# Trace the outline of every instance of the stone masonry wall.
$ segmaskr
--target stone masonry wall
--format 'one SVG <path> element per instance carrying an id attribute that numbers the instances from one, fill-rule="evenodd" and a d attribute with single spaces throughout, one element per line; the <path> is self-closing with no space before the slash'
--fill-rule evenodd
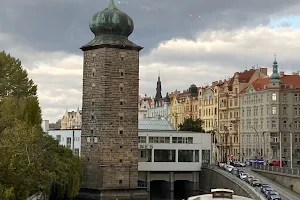
<path id="1" fill-rule="evenodd" d="M 133 187 L 137 187 L 138 177 L 138 106 L 139 78 L 139 51 L 106 47 L 105 48 L 84 51 L 83 84 L 82 126 L 82 142 L 81 146 L 82 156 L 84 160 L 84 175 L 82 188 L 97 189 L 113 189 Z"/>

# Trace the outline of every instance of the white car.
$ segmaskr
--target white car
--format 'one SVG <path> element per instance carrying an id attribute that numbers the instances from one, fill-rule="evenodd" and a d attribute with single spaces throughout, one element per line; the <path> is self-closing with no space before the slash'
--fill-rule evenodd
<path id="1" fill-rule="evenodd" d="M 249 175 L 245 173 L 241 173 L 240 175 L 240 179 L 245 180 L 246 180 L 246 179 L 248 176 Z"/>

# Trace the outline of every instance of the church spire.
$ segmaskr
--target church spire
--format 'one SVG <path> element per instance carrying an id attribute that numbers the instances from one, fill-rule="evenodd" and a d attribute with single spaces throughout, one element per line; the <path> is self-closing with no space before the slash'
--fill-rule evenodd
<path id="1" fill-rule="evenodd" d="M 158 76 L 156 91 L 156 94 L 154 99 L 154 103 L 155 107 L 158 106 L 162 105 L 161 104 L 162 95 L 161 93 L 162 89 L 161 86 L 160 73 Z"/>
<path id="2" fill-rule="evenodd" d="M 273 73 L 270 77 L 270 81 L 272 82 L 276 82 L 280 81 L 280 76 L 278 72 L 278 64 L 276 58 L 276 53 L 275 56 L 273 63 Z"/>

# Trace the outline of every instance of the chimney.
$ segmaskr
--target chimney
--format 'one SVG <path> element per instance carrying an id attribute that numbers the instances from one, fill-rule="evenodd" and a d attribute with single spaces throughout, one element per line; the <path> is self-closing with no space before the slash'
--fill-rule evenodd
<path id="1" fill-rule="evenodd" d="M 284 71 L 280 71 L 279 75 L 281 76 L 279 77 L 283 77 L 284 75 Z"/>
<path id="2" fill-rule="evenodd" d="M 267 68 L 260 68 L 260 72 L 265 75 L 267 75 Z"/>

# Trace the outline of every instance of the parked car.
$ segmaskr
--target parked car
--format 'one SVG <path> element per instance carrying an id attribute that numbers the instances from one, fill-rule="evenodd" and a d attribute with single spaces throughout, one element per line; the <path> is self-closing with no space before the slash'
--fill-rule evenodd
<path id="1" fill-rule="evenodd" d="M 254 187 L 260 187 L 262 183 L 257 179 L 253 179 L 250 181 L 250 185 Z"/>
<path id="2" fill-rule="evenodd" d="M 254 179 L 254 176 L 248 175 L 250 176 L 247 176 L 246 182 L 250 184 L 251 180 Z"/>
<path id="3" fill-rule="evenodd" d="M 266 188 L 270 188 L 272 187 L 268 184 L 261 184 L 261 192 L 264 193 L 264 189 Z"/>
<path id="4" fill-rule="evenodd" d="M 272 190 L 274 191 L 269 191 L 267 198 L 269 200 L 281 200 L 281 198 L 280 194 L 276 191 Z"/>

